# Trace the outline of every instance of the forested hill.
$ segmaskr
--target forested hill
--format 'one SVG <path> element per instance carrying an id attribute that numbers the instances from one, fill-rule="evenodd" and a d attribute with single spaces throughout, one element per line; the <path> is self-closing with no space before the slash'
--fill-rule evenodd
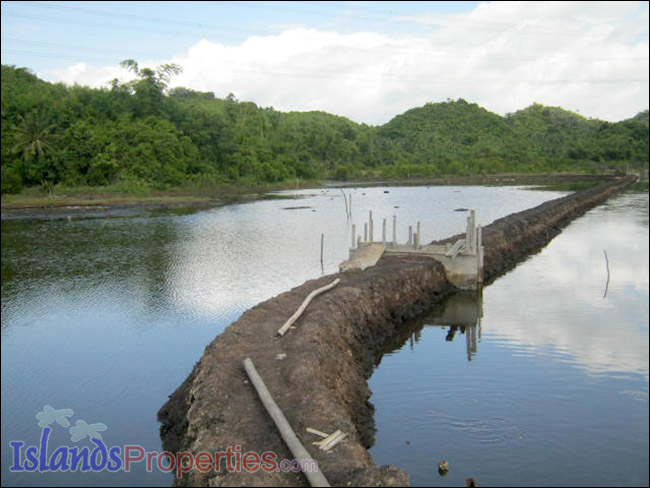
<path id="1" fill-rule="evenodd" d="M 616 123 L 588 119 L 560 108 L 535 105 L 503 117 L 463 100 L 434 103 L 410 110 L 379 127 L 354 123 L 348 119 L 321 112 L 282 112 L 237 100 L 233 95 L 218 99 L 213 94 L 181 88 L 167 89 L 170 71 L 136 70 L 140 78 L 128 83 L 111 82 L 109 88 L 101 89 L 46 83 L 24 68 L 1 66 L 1 146 L 2 192 L 18 192 L 25 186 L 62 184 L 68 186 L 115 185 L 128 191 L 135 188 L 163 188 L 176 185 L 229 183 L 249 185 L 295 179 L 438 176 L 514 172 L 603 172 L 648 167 L 648 109 L 630 119 Z"/>

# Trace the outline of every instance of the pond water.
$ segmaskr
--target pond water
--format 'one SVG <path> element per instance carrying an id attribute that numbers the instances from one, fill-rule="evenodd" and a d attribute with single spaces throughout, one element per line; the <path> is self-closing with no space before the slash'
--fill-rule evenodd
<path id="1" fill-rule="evenodd" d="M 208 343 L 251 306 L 311 279 L 334 271 L 346 256 L 351 231 L 340 189 L 287 191 L 282 196 L 295 196 L 295 200 L 268 200 L 232 205 L 180 216 L 145 216 L 129 218 L 41 221 L 2 221 L 1 417 L 2 485 L 171 485 L 172 477 L 155 469 L 149 473 L 141 462 L 129 473 L 12 473 L 12 441 L 23 441 L 25 447 L 38 444 L 42 430 L 35 416 L 47 406 L 74 410 L 69 422 L 103 423 L 107 428 L 101 435 L 107 446 L 139 445 L 149 451 L 162 451 L 155 413 L 189 373 Z M 466 214 L 455 209 L 476 207 L 478 223 L 486 224 L 499 217 L 527 208 L 564 194 L 513 187 L 388 187 L 345 190 L 353 195 L 353 219 L 359 230 L 371 209 L 377 222 L 398 215 L 398 241 L 406 240 L 407 226 L 422 220 L 423 241 L 441 238 L 464 231 Z M 541 361 L 540 377 L 555 364 L 557 350 L 543 342 L 539 347 L 552 352 L 541 360 L 535 344 L 522 343 L 514 354 L 514 342 L 523 332 L 513 326 L 489 325 L 490 296 L 497 283 L 486 289 L 483 298 L 483 336 L 473 366 L 483 360 L 486 331 L 498 334 L 493 347 L 507 354 Z M 647 202 L 645 198 L 645 251 L 628 248 L 626 256 L 645 265 L 646 292 L 628 299 L 646 315 L 635 334 L 646 337 L 635 345 L 645 348 L 645 389 L 632 385 L 620 386 L 622 400 L 644 406 L 647 457 Z M 373 380 L 379 430 L 374 454 L 382 464 L 382 415 L 391 415 L 381 404 L 377 380 L 394 356 L 386 357 Z M 623 269 L 611 243 L 607 246 L 612 274 L 605 306 L 611 304 Z M 91 445 L 86 438 L 73 443 L 67 429 L 53 423 L 50 453 L 58 446 Z M 537 290 L 526 293 L 518 285 L 502 294 L 518 293 L 525 309 Z M 513 308 L 493 308 L 503 324 L 509 323 Z M 616 354 L 603 346 L 601 362 L 617 364 Z M 437 346 L 439 341 L 420 340 L 415 351 Z M 620 213 L 632 219 L 639 212 L 625 207 Z M 409 464 L 392 457 L 390 462 L 411 470 Z M 616 238 L 633 240 L 617 227 Z M 321 233 L 324 237 L 324 261 L 320 262 Z M 440 361 L 443 355 L 424 352 L 425 356 Z M 590 377 L 603 372 L 576 369 Z M 453 434 L 444 441 L 450 446 L 457 440 Z M 442 344 L 454 349 L 462 333 L 454 342 Z M 430 417 L 432 410 L 426 407 L 421 416 Z M 590 347 L 581 357 L 597 353 Z M 450 366 L 443 360 L 434 370 Z M 487 383 L 499 380 L 499 373 L 495 373 Z"/>
<path id="2" fill-rule="evenodd" d="M 455 296 L 406 328 L 408 334 L 385 355 L 370 381 L 377 433 L 371 452 L 376 462 L 396 464 L 410 472 L 412 486 L 462 486 L 470 476 L 481 486 L 648 486 L 648 193 L 628 193 L 615 198 L 574 221 L 544 249 L 483 290 L 482 296 Z M 438 463 L 447 460 L 451 470 L 444 476 L 438 472 Z"/>

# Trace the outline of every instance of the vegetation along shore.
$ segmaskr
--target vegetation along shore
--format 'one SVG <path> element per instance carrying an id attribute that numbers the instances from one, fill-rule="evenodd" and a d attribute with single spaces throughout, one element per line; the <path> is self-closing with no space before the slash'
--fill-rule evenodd
<path id="1" fill-rule="evenodd" d="M 161 65 L 157 70 L 140 69 L 134 60 L 123 62 L 139 77 L 125 84 L 114 80 L 102 89 L 47 83 L 26 69 L 3 65 L 1 81 L 2 205 L 48 205 L 68 202 L 72 205 L 84 205 L 83 198 L 104 204 L 113 198 L 132 201 L 151 199 L 153 204 L 210 201 L 209 188 L 287 188 L 309 185 L 318 180 L 357 180 L 480 177 L 498 174 L 617 174 L 648 171 L 648 109 L 629 119 L 614 123 L 585 117 L 563 109 L 535 104 L 503 117 L 462 99 L 427 104 L 410 110 L 379 126 L 362 125 L 346 118 L 322 112 L 284 112 L 240 100 L 230 93 L 221 99 L 211 92 L 200 92 L 184 88 L 168 88 L 169 79 L 176 73 L 174 65 Z"/>

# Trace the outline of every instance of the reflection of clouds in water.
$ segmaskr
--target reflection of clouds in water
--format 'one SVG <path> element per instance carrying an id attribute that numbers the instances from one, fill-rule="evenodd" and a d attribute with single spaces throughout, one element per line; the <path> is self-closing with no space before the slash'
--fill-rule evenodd
<path id="1" fill-rule="evenodd" d="M 320 258 L 320 232 L 326 233 L 325 273 L 336 271 L 336 264 L 344 258 L 347 248 L 342 242 L 333 242 L 335 231 L 327 229 L 327 224 L 315 226 L 319 216 L 310 209 L 287 211 L 281 209 L 287 202 L 264 201 L 241 205 L 234 205 L 199 214 L 188 220 L 185 239 L 179 243 L 170 278 L 172 285 L 172 302 L 193 314 L 214 316 L 220 321 L 229 322 L 257 303 L 321 275 Z M 313 202 L 309 199 L 300 205 L 313 206 Z M 304 228 L 311 228 L 313 232 L 303 232 Z M 322 213 L 326 208 L 318 208 Z"/>
<path id="2" fill-rule="evenodd" d="M 484 295 L 485 312 L 484 331 L 490 341 L 507 343 L 526 350 L 533 346 L 536 353 L 543 354 L 549 345 L 553 347 L 546 353 L 560 357 L 569 354 L 574 362 L 594 374 L 618 372 L 648 374 L 648 228 L 640 226 L 638 215 L 623 212 L 647 210 L 647 205 L 624 205 L 628 199 L 648 199 L 647 195 L 630 194 L 620 197 L 611 205 L 593 210 L 570 226 L 538 255 L 529 260 L 485 290 Z M 603 298 L 607 277 L 604 248 L 609 256 L 610 279 L 607 297 Z M 491 316 L 499 317 L 499 323 L 490 324 Z"/>
<path id="3" fill-rule="evenodd" d="M 304 198 L 297 201 L 262 201 L 219 208 L 186 217 L 179 231 L 184 237 L 177 245 L 169 277 L 171 299 L 176 306 L 194 315 L 206 315 L 226 324 L 255 304 L 321 276 L 320 255 L 320 235 L 325 234 L 324 255 L 324 270 L 326 274 L 338 271 L 338 264 L 347 258 L 350 239 L 350 224 L 355 222 L 357 234 L 362 234 L 369 210 L 373 211 L 375 240 L 381 240 L 382 219 L 387 218 L 387 235 L 392 237 L 392 214 L 398 218 L 398 240 L 405 240 L 409 224 L 423 223 L 423 240 L 439 239 L 463 231 L 467 214 L 453 211 L 459 207 L 478 208 L 481 222 L 490 222 L 507 214 L 528 208 L 562 195 L 557 192 L 526 190 L 510 187 L 391 187 L 387 194 L 382 187 L 370 188 L 346 188 L 345 192 L 353 196 L 353 222 L 346 221 L 344 204 L 340 189 L 298 191 Z M 307 207 L 288 211 L 282 207 Z"/>

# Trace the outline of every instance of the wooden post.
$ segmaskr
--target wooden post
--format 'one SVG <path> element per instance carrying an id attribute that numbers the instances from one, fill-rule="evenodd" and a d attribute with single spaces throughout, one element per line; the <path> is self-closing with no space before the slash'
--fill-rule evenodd
<path id="1" fill-rule="evenodd" d="M 478 280 L 479 285 L 483 283 L 483 229 L 480 225 L 476 227 L 476 239 L 477 243 L 476 252 L 477 254 L 476 259 L 478 262 Z"/>
<path id="2" fill-rule="evenodd" d="M 285 443 L 288 447 L 295 459 L 302 460 L 312 460 L 313 458 L 300 442 L 288 421 L 274 400 L 271 394 L 258 373 L 251 359 L 247 357 L 244 361 L 244 368 L 265 408 L 272 419 Z M 305 476 L 313 487 L 329 487 L 330 485 L 327 479 L 320 470 L 313 472 L 307 470 L 303 472 Z"/>
<path id="3" fill-rule="evenodd" d="M 395 248 L 397 244 L 396 227 L 396 215 L 393 215 L 393 225 L 392 240 L 392 244 L 393 248 Z"/>
<path id="4" fill-rule="evenodd" d="M 470 225 L 471 239 L 470 244 L 471 248 L 471 252 L 474 256 L 477 252 L 477 245 L 476 238 L 477 236 L 475 220 L 475 210 L 471 210 L 470 213 L 471 227 Z"/>
<path id="5" fill-rule="evenodd" d="M 412 226 L 409 226 L 408 238 L 407 245 L 412 245 L 413 234 L 413 230 Z"/>
<path id="6" fill-rule="evenodd" d="M 323 264 L 323 257 L 324 239 L 324 234 L 321 234 L 321 238 L 320 253 L 320 259 L 321 267 Z"/>
<path id="7" fill-rule="evenodd" d="M 364 223 L 364 242 L 368 242 L 368 223 Z"/>
<path id="8" fill-rule="evenodd" d="M 355 224 L 352 224 L 351 239 L 351 248 L 353 249 L 355 248 L 356 238 L 356 228 Z"/>
<path id="9" fill-rule="evenodd" d="M 386 238 L 387 222 L 385 218 L 383 219 L 382 230 L 382 242 L 385 247 L 386 245 Z"/>
<path id="10" fill-rule="evenodd" d="M 372 214 L 372 211 L 369 211 L 369 241 L 372 242 L 374 241 L 374 234 Z"/>
<path id="11" fill-rule="evenodd" d="M 416 238 L 415 249 L 420 249 L 421 233 L 421 224 L 419 220 L 417 223 L 417 231 Z"/>

